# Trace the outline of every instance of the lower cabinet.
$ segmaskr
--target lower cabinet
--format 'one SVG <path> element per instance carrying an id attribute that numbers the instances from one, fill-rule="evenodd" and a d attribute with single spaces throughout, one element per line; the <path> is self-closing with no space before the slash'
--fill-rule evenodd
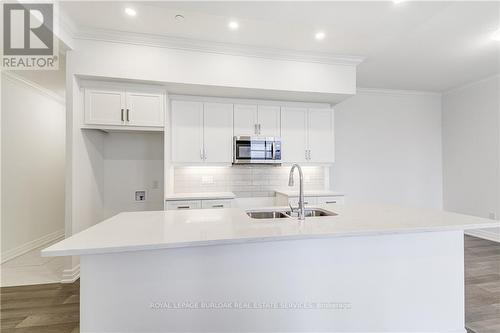
<path id="1" fill-rule="evenodd" d="M 332 203 L 340 204 L 344 204 L 344 195 L 335 195 L 333 196 L 304 196 L 304 204 L 309 206 L 313 205 L 328 204 L 334 204 Z M 289 196 L 277 193 L 276 196 L 276 206 L 286 206 L 290 205 L 294 207 L 298 206 L 299 198 L 295 196 Z"/>
<path id="2" fill-rule="evenodd" d="M 172 210 L 193 209 L 205 209 L 224 208 L 228 208 L 232 207 L 232 199 L 207 199 L 205 200 L 172 200 L 166 201 L 166 210 Z"/>

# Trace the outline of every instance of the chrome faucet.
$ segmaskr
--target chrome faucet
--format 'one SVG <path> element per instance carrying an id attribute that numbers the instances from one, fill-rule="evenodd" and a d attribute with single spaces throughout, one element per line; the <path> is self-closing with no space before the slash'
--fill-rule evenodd
<path id="1" fill-rule="evenodd" d="M 298 164 L 293 164 L 289 175 L 289 181 L 288 185 L 290 186 L 294 186 L 294 172 L 295 168 L 297 168 L 299 172 L 299 193 L 298 212 L 298 219 L 300 220 L 304 220 L 305 218 L 304 196 L 303 187 L 303 174 L 301 168 Z"/>

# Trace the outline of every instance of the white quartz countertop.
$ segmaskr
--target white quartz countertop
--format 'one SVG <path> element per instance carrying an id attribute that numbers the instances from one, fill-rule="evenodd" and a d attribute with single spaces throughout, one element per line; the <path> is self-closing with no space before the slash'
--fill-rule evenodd
<path id="1" fill-rule="evenodd" d="M 326 204 L 317 206 L 334 212 L 339 215 L 327 217 L 310 217 L 301 222 L 294 218 L 272 219 L 250 219 L 243 208 L 131 212 L 121 213 L 53 245 L 41 251 L 43 256 L 84 255 L 160 249 L 254 242 L 351 236 L 361 236 L 394 233 L 403 233 L 474 229 L 500 226 L 499 222 L 491 220 L 448 212 L 381 205 L 348 205 Z"/>
<path id="2" fill-rule="evenodd" d="M 165 200 L 196 200 L 217 199 L 233 199 L 237 196 L 232 192 L 200 192 L 198 193 L 170 193 L 165 196 Z"/>
<path id="3" fill-rule="evenodd" d="M 346 194 L 345 193 L 328 190 L 307 190 L 309 191 L 304 191 L 304 196 L 343 196 Z M 297 197 L 299 196 L 299 192 L 298 190 L 278 189 L 279 190 L 275 190 L 275 192 L 289 197 Z"/>

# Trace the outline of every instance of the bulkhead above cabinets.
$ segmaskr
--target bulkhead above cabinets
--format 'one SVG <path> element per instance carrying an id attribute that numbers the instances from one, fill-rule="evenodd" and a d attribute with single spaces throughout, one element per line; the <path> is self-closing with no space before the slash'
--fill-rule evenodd
<path id="1" fill-rule="evenodd" d="M 84 116 L 82 128 L 91 128 L 113 130 L 130 130 L 163 131 L 165 122 L 165 115 L 166 93 L 162 87 L 156 86 L 133 84 L 121 84 L 97 82 L 84 82 L 82 85 L 83 88 Z"/>

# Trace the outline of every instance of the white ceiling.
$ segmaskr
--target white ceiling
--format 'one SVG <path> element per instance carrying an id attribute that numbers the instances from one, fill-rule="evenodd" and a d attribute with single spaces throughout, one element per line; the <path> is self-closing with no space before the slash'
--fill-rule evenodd
<path id="1" fill-rule="evenodd" d="M 416 2 L 410 1 L 396 4 L 391 1 L 375 2 L 208 2 L 159 2 L 63 2 L 61 7 L 78 27 L 106 29 L 171 36 L 255 46 L 304 51 L 321 52 L 365 57 L 365 61 L 358 66 L 358 86 L 363 87 L 439 91 L 443 91 L 465 83 L 480 79 L 500 72 L 500 43 L 490 39 L 491 34 L 500 27 L 500 1 L 482 2 L 478 1 Z M 241 27 L 236 31 L 231 31 L 226 27 L 230 19 L 236 19 Z M 126 6 L 133 7 L 137 12 L 137 17 L 128 17 L 123 13 Z M 315 32 L 320 30 L 326 32 L 326 38 L 319 42 L 314 39 Z M 175 20 L 175 14 L 185 15 L 185 20 L 181 22 Z"/>

